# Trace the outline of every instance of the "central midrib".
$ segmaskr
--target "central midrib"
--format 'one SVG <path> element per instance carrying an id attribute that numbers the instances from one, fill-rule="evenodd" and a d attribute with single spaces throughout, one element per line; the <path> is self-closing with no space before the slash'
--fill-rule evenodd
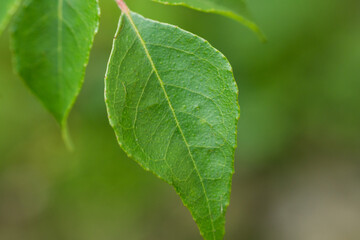
<path id="1" fill-rule="evenodd" d="M 57 13 L 58 17 L 57 26 L 57 76 L 55 76 L 59 79 L 61 78 L 62 66 L 62 47 L 63 49 L 62 42 L 62 34 L 63 28 L 62 30 L 63 20 L 63 1 L 65 0 L 58 0 L 58 4 Z M 60 81 L 57 81 L 58 85 L 57 90 L 59 92 L 59 96 L 61 94 Z"/>
<path id="2" fill-rule="evenodd" d="M 215 234 L 215 229 L 212 215 L 208 197 L 206 191 L 203 180 L 198 169 L 192 154 L 188 143 L 183 132 L 179 122 L 176 115 L 175 111 L 172 105 L 165 88 L 164 83 L 161 78 L 153 61 L 148 50 L 145 42 L 135 24 L 130 14 L 132 14 L 130 12 L 124 13 L 126 15 L 129 20 L 131 25 L 139 39 L 143 47 L 147 57 L 156 75 L 158 80 L 163 91 L 174 118 L 177 126 L 183 139 L 188 151 L 194 167 L 197 174 L 201 183 L 204 194 L 208 207 L 209 214 L 211 221 L 212 227 L 213 239 L 216 239 Z"/>

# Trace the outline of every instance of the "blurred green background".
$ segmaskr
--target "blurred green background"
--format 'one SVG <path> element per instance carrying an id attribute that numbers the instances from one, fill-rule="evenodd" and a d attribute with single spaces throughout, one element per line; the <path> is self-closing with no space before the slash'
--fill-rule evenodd
<path id="1" fill-rule="evenodd" d="M 239 122 L 238 145 L 235 162 L 236 172 L 233 183 L 231 203 L 228 209 L 225 240 L 360 240 L 360 0 L 248 0 L 250 8 L 257 22 L 267 35 L 268 43 L 262 44 L 253 33 L 232 20 L 220 16 L 201 13 L 184 8 L 159 5 L 148 0 L 127 0 L 129 7 L 147 17 L 177 25 L 206 39 L 226 55 L 232 64 L 240 92 L 241 118 Z M 71 154 L 65 149 L 56 123 L 13 72 L 7 31 L 0 38 L 0 240 L 6 240 L 174 240 L 201 240 L 198 230 L 189 213 L 171 187 L 142 169 L 119 148 L 107 119 L 103 95 L 103 79 L 120 11 L 112 0 L 100 0 L 102 11 L 100 30 L 95 40 L 83 89 L 69 119 L 69 124 L 76 150 Z"/>

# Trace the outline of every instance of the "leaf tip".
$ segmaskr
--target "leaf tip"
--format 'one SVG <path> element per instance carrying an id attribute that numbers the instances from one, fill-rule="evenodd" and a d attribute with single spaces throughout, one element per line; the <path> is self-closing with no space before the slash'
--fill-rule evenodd
<path id="1" fill-rule="evenodd" d="M 64 142 L 67 149 L 71 152 L 75 151 L 74 150 L 74 148 L 72 140 L 70 136 L 69 130 L 68 129 L 66 120 L 61 123 L 61 130 L 62 138 Z"/>
<path id="2" fill-rule="evenodd" d="M 257 29 L 255 31 L 257 35 L 261 42 L 265 44 L 266 43 L 268 42 L 266 35 L 260 30 L 261 29 L 257 27 Z"/>

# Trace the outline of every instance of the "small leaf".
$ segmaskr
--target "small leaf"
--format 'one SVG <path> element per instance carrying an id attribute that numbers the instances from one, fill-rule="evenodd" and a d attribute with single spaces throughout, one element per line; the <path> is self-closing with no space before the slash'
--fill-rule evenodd
<path id="1" fill-rule="evenodd" d="M 169 5 L 178 5 L 188 7 L 200 11 L 219 14 L 225 16 L 229 17 L 238 21 L 252 30 L 257 34 L 262 41 L 267 41 L 264 35 L 256 24 L 254 23 L 249 14 L 244 0 L 153 0 L 153 1 Z"/>
<path id="2" fill-rule="evenodd" d="M 8 23 L 11 17 L 15 12 L 19 5 L 20 1 L 21 0 L 1 0 L 0 3 L 0 34 L 1 34 Z"/>
<path id="3" fill-rule="evenodd" d="M 82 85 L 86 67 L 93 42 L 94 37 L 97 31 L 99 22 L 99 10 L 97 0 L 25 0 L 15 20 L 12 37 L 16 69 L 26 84 L 52 114 L 61 126 L 66 140 L 66 123 L 69 112 L 80 91 Z"/>
<path id="4" fill-rule="evenodd" d="M 226 209 L 229 203 L 237 125 L 239 114 L 237 99 L 237 88 L 230 65 L 224 56 L 203 39 L 174 26 L 150 20 L 128 10 L 121 0 L 117 2 L 123 10 L 114 42 L 105 79 L 105 96 L 109 119 L 120 145 L 129 156 L 133 158 L 144 168 L 172 185 L 192 214 L 204 238 L 208 240 L 218 240 L 223 238 Z"/>

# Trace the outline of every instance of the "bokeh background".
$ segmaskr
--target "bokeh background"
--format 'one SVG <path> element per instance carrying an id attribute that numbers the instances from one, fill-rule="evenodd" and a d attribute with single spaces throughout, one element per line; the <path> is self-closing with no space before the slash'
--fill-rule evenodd
<path id="1" fill-rule="evenodd" d="M 149 18 L 171 23 L 204 37 L 227 56 L 232 65 L 240 91 L 240 103 L 242 111 L 238 132 L 238 148 L 236 154 L 231 203 L 228 209 L 225 240 L 360 240 L 360 0 L 248 0 L 253 15 L 267 36 L 269 42 L 263 45 L 252 32 L 234 21 L 215 15 L 201 13 L 184 8 L 159 5 L 148 0 L 128 0 L 128 5 L 134 10 Z M 120 11 L 112 0 L 101 0 L 102 13 L 100 30 L 95 40 L 83 89 L 69 119 L 69 124 L 76 149 L 72 154 L 65 149 L 56 123 L 13 72 L 7 31 L 0 38 L 0 240 L 184 240 L 201 240 L 198 230 L 189 213 L 171 187 L 142 169 L 118 147 L 114 134 L 108 123 L 103 99 L 104 73 Z"/>

